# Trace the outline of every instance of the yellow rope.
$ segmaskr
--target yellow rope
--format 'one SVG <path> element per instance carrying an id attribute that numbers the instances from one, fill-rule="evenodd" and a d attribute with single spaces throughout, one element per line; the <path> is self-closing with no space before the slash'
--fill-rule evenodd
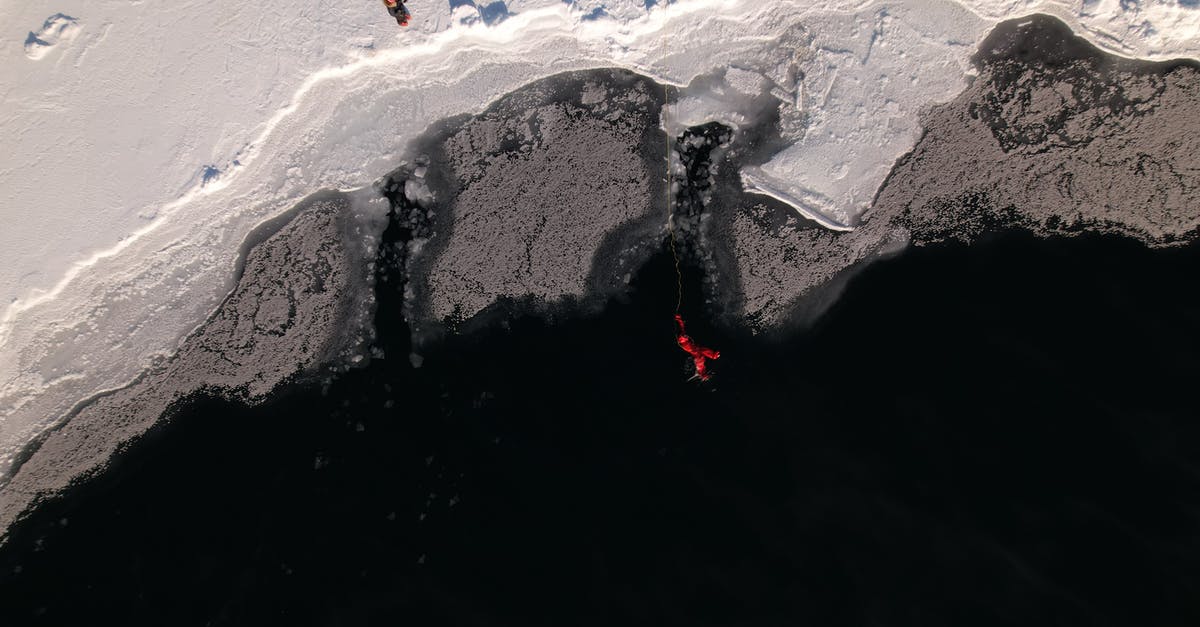
<path id="1" fill-rule="evenodd" d="M 674 266 L 677 279 L 677 301 L 675 309 L 676 315 L 680 312 L 682 300 L 682 275 L 680 265 L 680 259 L 676 246 L 676 237 L 673 222 L 671 180 L 670 160 L 671 148 L 671 139 L 669 127 L 666 118 L 669 99 L 669 85 L 664 82 L 664 105 L 662 111 L 662 124 L 664 129 L 665 143 L 665 167 L 666 171 L 665 182 L 665 192 L 667 219 L 667 225 L 670 238 L 670 247 L 674 262 Z"/>

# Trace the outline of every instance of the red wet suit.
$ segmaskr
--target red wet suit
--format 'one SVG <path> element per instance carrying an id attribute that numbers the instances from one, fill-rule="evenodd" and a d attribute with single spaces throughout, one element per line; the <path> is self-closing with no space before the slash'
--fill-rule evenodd
<path id="1" fill-rule="evenodd" d="M 675 318 L 678 327 L 677 342 L 680 347 L 693 357 L 695 368 L 695 377 L 706 382 L 711 376 L 707 371 L 706 360 L 711 359 L 719 359 L 720 355 L 719 351 L 697 345 L 686 333 L 684 322 L 681 316 L 676 313 Z"/>

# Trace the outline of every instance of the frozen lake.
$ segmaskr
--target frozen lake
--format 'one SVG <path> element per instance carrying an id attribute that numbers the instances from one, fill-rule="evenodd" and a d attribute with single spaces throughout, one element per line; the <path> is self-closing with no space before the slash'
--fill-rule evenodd
<path id="1" fill-rule="evenodd" d="M 0 6 L 1 127 L 6 149 L 0 159 L 0 430 L 0 477 L 10 469 L 16 452 L 84 398 L 125 384 L 151 364 L 168 357 L 229 290 L 239 248 L 249 231 L 318 189 L 362 189 L 396 166 L 409 140 L 438 119 L 476 111 L 525 82 L 567 70 L 611 66 L 629 68 L 681 89 L 712 75 L 694 95 L 688 119 L 736 121 L 746 97 L 766 92 L 779 100 L 794 143 L 746 178 L 834 228 L 852 228 L 895 160 L 917 141 L 921 108 L 953 98 L 968 82 L 974 48 L 996 22 L 1037 11 L 1055 14 L 1097 45 L 1116 54 L 1151 59 L 1200 56 L 1200 9 L 1187 3 L 922 1 L 741 2 L 688 0 L 662 5 L 622 0 L 565 3 L 554 0 L 515 0 L 506 4 L 414 3 L 415 25 L 400 32 L 375 1 L 337 4 L 299 0 L 286 9 L 236 0 L 184 1 L 171 4 L 37 0 Z"/>

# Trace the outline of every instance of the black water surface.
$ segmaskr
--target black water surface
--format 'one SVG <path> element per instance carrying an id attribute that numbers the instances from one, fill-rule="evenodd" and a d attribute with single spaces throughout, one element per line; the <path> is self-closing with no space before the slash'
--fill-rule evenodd
<path id="1" fill-rule="evenodd" d="M 633 296 L 590 318 L 498 317 L 491 333 L 450 337 L 411 370 L 402 333 L 382 333 L 389 355 L 320 389 L 294 390 L 254 410 L 213 399 L 197 399 L 118 461 L 110 471 L 29 518 L 0 553 L 0 624 L 7 625 L 755 625 L 1194 625 L 1200 623 L 1200 437 L 1194 382 L 1200 359 L 1200 246 L 1161 252 L 1111 237 L 1042 241 L 1010 234 L 974 245 L 915 250 L 865 270 L 815 329 L 771 343 L 706 327 L 700 311 L 688 311 L 695 338 L 723 350 L 713 385 L 686 383 L 687 358 L 672 343 L 673 270 L 659 255 L 636 278 Z M 401 329 L 395 301 L 383 295 L 378 322 Z M 698 303 L 699 280 L 693 273 L 687 303 Z"/>

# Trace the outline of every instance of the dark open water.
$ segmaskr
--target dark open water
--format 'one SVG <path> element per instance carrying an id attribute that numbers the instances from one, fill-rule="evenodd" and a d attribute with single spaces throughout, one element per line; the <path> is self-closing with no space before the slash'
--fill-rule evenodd
<path id="1" fill-rule="evenodd" d="M 772 342 L 716 331 L 697 310 L 687 312 L 694 337 L 723 351 L 713 386 L 685 383 L 686 358 L 671 338 L 672 269 L 660 254 L 636 278 L 633 296 L 596 317 L 506 318 L 508 329 L 447 340 L 412 371 L 395 297 L 383 287 L 379 317 L 382 342 L 389 355 L 320 389 L 296 389 L 255 410 L 199 398 L 119 460 L 108 473 L 32 516 L 0 554 L 0 625 L 21 625 L 750 625 L 1200 625 L 1200 424 L 1195 385 L 1200 356 L 1200 245 L 1164 253 L 1111 237 L 1042 241 L 1012 234 L 973 246 L 913 251 L 865 270 L 815 328 Z M 687 303 L 700 302 L 693 272 Z"/>

